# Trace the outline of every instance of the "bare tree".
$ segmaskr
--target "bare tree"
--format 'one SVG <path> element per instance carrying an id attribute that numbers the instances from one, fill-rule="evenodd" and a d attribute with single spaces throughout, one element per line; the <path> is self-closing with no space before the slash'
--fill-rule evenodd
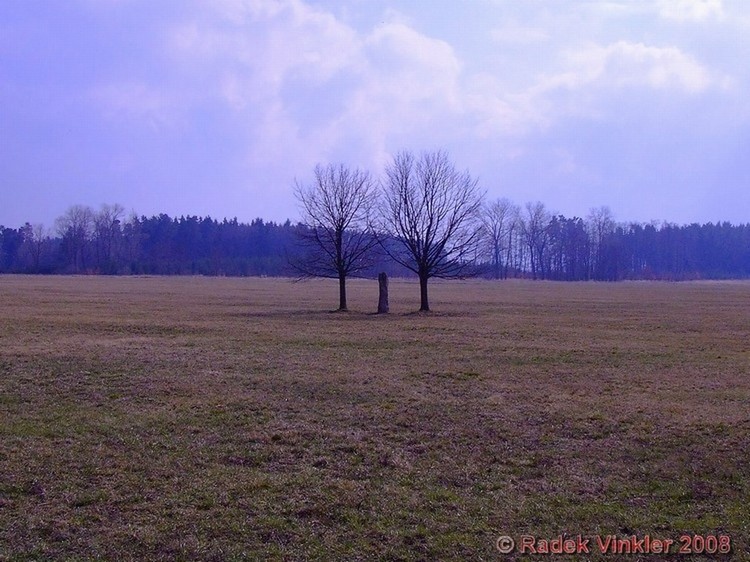
<path id="1" fill-rule="evenodd" d="M 587 219 L 587 225 L 591 242 L 591 261 L 592 276 L 596 279 L 600 279 L 604 278 L 604 242 L 607 236 L 613 232 L 615 228 L 615 223 L 613 215 L 608 206 L 603 206 L 590 209 Z"/>
<path id="2" fill-rule="evenodd" d="M 117 269 L 117 259 L 119 256 L 119 247 L 121 240 L 121 220 L 125 211 L 124 207 L 118 204 L 111 205 L 103 204 L 99 212 L 95 214 L 93 218 L 95 246 L 97 265 L 100 272 L 115 273 Z"/>
<path id="3" fill-rule="evenodd" d="M 549 239 L 548 225 L 551 219 L 550 213 L 546 209 L 543 203 L 539 202 L 534 203 L 528 202 L 525 207 L 526 213 L 521 222 L 521 227 L 525 243 L 529 251 L 529 260 L 533 279 L 540 277 L 544 279 L 547 273 L 546 260 L 546 252 Z"/>
<path id="4" fill-rule="evenodd" d="M 458 172 L 444 151 L 424 152 L 418 160 L 411 152 L 403 151 L 395 156 L 394 160 L 386 169 L 386 176 L 383 188 L 383 202 L 379 230 L 389 235 L 396 245 L 381 239 L 385 250 L 394 260 L 418 275 L 420 284 L 420 311 L 429 311 L 427 284 L 430 278 L 463 278 L 478 273 L 474 261 L 481 231 L 479 216 L 483 197 L 474 178 L 467 172 Z"/>
<path id="5" fill-rule="evenodd" d="M 56 220 L 56 229 L 62 240 L 63 247 L 73 272 L 79 272 L 86 269 L 88 248 L 92 232 L 93 213 L 90 207 L 82 205 L 74 205 L 68 209 L 66 213 Z"/>
<path id="6" fill-rule="evenodd" d="M 519 211 L 518 207 L 506 198 L 501 198 L 483 206 L 482 213 L 483 239 L 486 253 L 489 257 L 492 268 L 492 273 L 495 279 L 507 278 L 511 257 L 513 237 L 513 232 L 516 226 Z"/>
<path id="7" fill-rule="evenodd" d="M 24 244 L 27 254 L 30 259 L 30 269 L 36 273 L 40 273 L 41 260 L 45 244 L 48 242 L 49 237 L 43 224 L 40 223 L 32 225 L 27 222 L 22 229 L 24 232 Z"/>
<path id="8" fill-rule="evenodd" d="M 347 311 L 346 279 L 359 273 L 371 264 L 370 256 L 377 240 L 369 228 L 371 214 L 376 198 L 374 185 L 368 172 L 330 164 L 325 167 L 318 165 L 315 169 L 315 182 L 311 185 L 295 184 L 295 195 L 299 203 L 306 229 L 302 230 L 303 255 L 293 258 L 292 264 L 305 277 L 320 277 L 335 278 L 339 280 L 339 310 Z"/>

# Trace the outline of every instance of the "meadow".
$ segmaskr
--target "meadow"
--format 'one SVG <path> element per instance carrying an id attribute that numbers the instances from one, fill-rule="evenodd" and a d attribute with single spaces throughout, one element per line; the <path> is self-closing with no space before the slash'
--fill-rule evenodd
<path id="1" fill-rule="evenodd" d="M 750 560 L 750 282 L 650 283 L 440 282 L 430 284 L 431 313 L 418 313 L 418 284 L 405 280 L 390 280 L 391 314 L 376 316 L 377 281 L 351 281 L 348 313 L 337 313 L 336 282 L 252 278 L 0 276 L 0 560 L 717 560 Z M 704 556 L 592 553 L 584 558 L 497 552 L 497 537 L 592 537 L 612 534 L 622 537 L 730 536 L 732 553 Z"/>

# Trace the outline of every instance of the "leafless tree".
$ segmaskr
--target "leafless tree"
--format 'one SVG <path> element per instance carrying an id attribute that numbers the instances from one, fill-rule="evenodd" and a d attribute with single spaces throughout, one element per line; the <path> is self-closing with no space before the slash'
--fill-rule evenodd
<path id="1" fill-rule="evenodd" d="M 546 260 L 546 251 L 549 240 L 548 231 L 548 227 L 551 217 L 550 213 L 546 209 L 543 203 L 539 202 L 534 203 L 528 202 L 525 207 L 526 213 L 522 216 L 521 225 L 525 243 L 529 251 L 529 260 L 533 279 L 540 277 L 544 279 L 547 273 Z"/>
<path id="2" fill-rule="evenodd" d="M 56 229 L 63 242 L 63 246 L 73 272 L 78 272 L 86 269 L 88 246 L 91 238 L 93 213 L 90 207 L 82 205 L 74 205 L 68 209 L 66 213 L 56 220 Z"/>
<path id="3" fill-rule="evenodd" d="M 485 254 L 489 256 L 492 267 L 492 273 L 495 279 L 507 278 L 512 254 L 513 237 L 519 211 L 518 207 L 506 198 L 501 198 L 484 205 L 482 211 L 483 240 L 485 248 Z"/>
<path id="4" fill-rule="evenodd" d="M 615 228 L 615 223 L 613 214 L 608 206 L 603 206 L 590 209 L 586 222 L 589 233 L 589 238 L 591 242 L 591 257 L 590 261 L 592 270 L 592 276 L 596 279 L 601 279 L 604 274 L 603 260 L 604 248 L 604 242 L 607 236 L 613 232 Z"/>
<path id="5" fill-rule="evenodd" d="M 30 259 L 32 270 L 37 273 L 40 271 L 41 260 L 44 247 L 49 238 L 47 231 L 42 223 L 32 225 L 27 222 L 22 228 L 24 232 L 24 244 L 27 253 Z"/>
<path id="6" fill-rule="evenodd" d="M 325 167 L 316 166 L 314 183 L 310 185 L 295 184 L 295 195 L 298 201 L 306 228 L 302 232 L 303 254 L 292 259 L 292 265 L 305 277 L 323 277 L 339 279 L 339 310 L 347 311 L 346 279 L 357 274 L 369 266 L 371 253 L 377 241 L 370 229 L 371 215 L 376 199 L 376 192 L 370 173 L 357 169 L 352 170 L 343 165 L 329 165 Z"/>
<path id="7" fill-rule="evenodd" d="M 387 168 L 383 188 L 383 200 L 379 230 L 390 237 L 386 240 L 381 237 L 384 249 L 397 262 L 417 274 L 420 284 L 421 311 L 429 311 L 427 284 L 430 278 L 463 278 L 477 273 L 474 260 L 481 232 L 480 212 L 483 196 L 478 187 L 477 180 L 472 178 L 468 172 L 458 172 L 444 151 L 425 152 L 417 160 L 411 152 L 403 151 L 398 154 Z"/>
<path id="8" fill-rule="evenodd" d="M 118 204 L 109 205 L 103 204 L 99 212 L 95 214 L 93 219 L 94 229 L 94 236 L 97 264 L 100 271 L 111 273 L 116 272 L 116 261 L 119 254 L 119 245 L 121 241 L 121 220 L 124 214 L 125 208 Z"/>

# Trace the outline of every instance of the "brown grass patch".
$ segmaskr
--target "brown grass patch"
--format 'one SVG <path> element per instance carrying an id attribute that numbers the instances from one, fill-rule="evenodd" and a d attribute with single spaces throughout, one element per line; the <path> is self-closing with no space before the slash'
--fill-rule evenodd
<path id="1" fill-rule="evenodd" d="M 494 550 L 497 535 L 632 534 L 675 538 L 684 533 L 731 534 L 734 560 L 749 560 L 750 467 L 750 282 L 576 284 L 506 281 L 431 284 L 432 314 L 416 314 L 419 287 L 410 281 L 391 281 L 391 315 L 376 316 L 377 282 L 351 282 L 350 313 L 329 314 L 337 296 L 335 284 L 321 281 L 298 284 L 269 279 L 47 277 L 2 277 L 0 286 L 0 559 L 219 560 L 509 560 Z"/>

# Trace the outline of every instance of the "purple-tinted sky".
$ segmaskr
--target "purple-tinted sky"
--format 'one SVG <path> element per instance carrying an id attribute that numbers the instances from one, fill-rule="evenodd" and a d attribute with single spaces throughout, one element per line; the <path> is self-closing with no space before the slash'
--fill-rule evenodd
<path id="1" fill-rule="evenodd" d="M 341 162 L 379 172 L 397 150 L 447 149 L 457 165 L 479 177 L 490 198 L 507 197 L 518 203 L 541 200 L 550 210 L 584 217 L 593 206 L 609 205 L 618 221 L 665 220 L 678 223 L 717 221 L 750 222 L 750 3 L 745 0 L 329 0 L 5 0 L 0 3 L 0 224 L 17 227 L 26 221 L 49 225 L 72 204 L 118 203 L 141 214 L 165 213 L 282 221 L 299 217 L 292 193 L 293 179 L 308 180 L 316 163 Z"/>

